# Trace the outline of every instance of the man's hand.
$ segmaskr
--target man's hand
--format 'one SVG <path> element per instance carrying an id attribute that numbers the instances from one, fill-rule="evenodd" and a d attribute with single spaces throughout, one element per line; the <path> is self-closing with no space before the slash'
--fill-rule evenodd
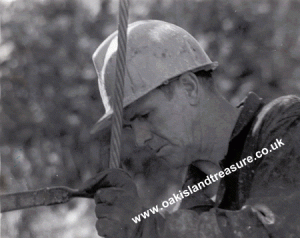
<path id="1" fill-rule="evenodd" d="M 95 194 L 94 198 L 96 203 L 96 207 L 95 211 L 98 219 L 96 223 L 96 227 L 99 236 L 110 237 L 129 238 L 136 225 L 131 218 L 138 214 L 142 211 L 142 207 L 140 199 L 138 196 L 136 186 L 129 175 L 124 170 L 118 169 L 109 169 L 100 173 L 95 177 L 86 182 L 82 190 L 86 191 L 86 192 Z"/>

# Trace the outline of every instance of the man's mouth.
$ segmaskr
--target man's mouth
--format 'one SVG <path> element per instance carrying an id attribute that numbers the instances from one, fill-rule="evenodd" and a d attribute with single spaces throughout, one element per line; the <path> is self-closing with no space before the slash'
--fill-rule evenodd
<path id="1" fill-rule="evenodd" d="M 157 156 L 161 156 L 161 155 L 166 147 L 168 147 L 168 144 L 162 146 L 156 150 L 156 154 Z"/>

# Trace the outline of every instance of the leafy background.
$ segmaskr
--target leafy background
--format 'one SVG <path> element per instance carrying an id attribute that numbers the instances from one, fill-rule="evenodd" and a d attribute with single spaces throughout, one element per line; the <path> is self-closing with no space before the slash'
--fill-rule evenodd
<path id="1" fill-rule="evenodd" d="M 102 135 L 90 136 L 89 131 L 103 111 L 98 89 L 96 76 L 91 59 L 91 55 L 102 41 L 117 28 L 118 0 L 0 0 L 1 28 L 0 63 L 1 89 L 1 172 L 0 179 L 1 193 L 25 191 L 50 186 L 64 185 L 76 188 L 84 181 L 106 166 L 108 151 L 108 137 Z M 174 23 L 186 29 L 196 37 L 205 49 L 212 60 L 218 61 L 220 65 L 215 73 L 217 83 L 225 98 L 235 105 L 245 97 L 249 91 L 254 91 L 267 102 L 281 95 L 292 94 L 300 95 L 300 0 L 231 0 L 227 1 L 217 0 L 188 1 L 180 0 L 131 0 L 130 13 L 130 22 L 143 19 L 160 19 Z M 67 204 L 49 207 L 35 208 L 1 214 L 1 237 L 52 237 L 97 237 L 95 228 L 94 205 L 91 199 L 75 199 Z"/>

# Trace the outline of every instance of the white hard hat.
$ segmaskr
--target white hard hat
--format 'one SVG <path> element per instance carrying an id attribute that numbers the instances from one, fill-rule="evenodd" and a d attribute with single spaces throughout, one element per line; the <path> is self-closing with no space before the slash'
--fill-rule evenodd
<path id="1" fill-rule="evenodd" d="M 195 38 L 190 35 L 187 31 L 173 24 L 157 20 L 147 20 L 145 21 L 139 21 L 129 24 L 127 34 L 127 47 L 124 89 L 123 107 L 127 106 L 162 84 L 168 80 L 178 76 L 188 71 L 213 70 L 217 67 L 218 62 L 212 62 Z M 111 99 L 113 94 L 115 82 L 115 78 L 117 42 L 117 32 L 114 32 L 99 46 L 93 55 L 93 60 L 98 76 L 98 82 L 100 93 L 105 110 L 105 114 L 101 117 L 90 132 L 94 133 L 108 126 L 113 112 Z"/>

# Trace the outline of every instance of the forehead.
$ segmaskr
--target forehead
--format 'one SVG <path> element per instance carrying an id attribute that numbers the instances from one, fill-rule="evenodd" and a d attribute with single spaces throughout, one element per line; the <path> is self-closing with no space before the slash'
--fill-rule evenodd
<path id="1" fill-rule="evenodd" d="M 163 97 L 161 97 L 161 93 L 160 90 L 155 89 L 131 104 L 124 108 L 123 114 L 125 120 L 129 120 L 137 114 L 142 113 L 146 110 L 151 109 L 153 109 L 158 106 L 163 99 Z"/>

